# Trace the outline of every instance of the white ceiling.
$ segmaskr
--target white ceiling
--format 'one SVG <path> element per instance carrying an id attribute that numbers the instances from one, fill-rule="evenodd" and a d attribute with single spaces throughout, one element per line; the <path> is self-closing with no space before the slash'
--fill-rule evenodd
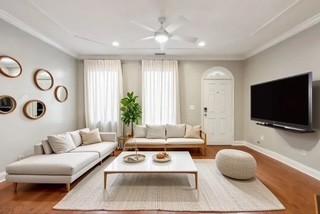
<path id="1" fill-rule="evenodd" d="M 170 40 L 166 46 L 165 54 L 179 56 L 231 59 L 242 59 L 252 55 L 272 45 L 288 36 L 304 29 L 303 24 L 307 25 L 315 22 L 315 17 L 320 20 L 317 16 L 320 12 L 320 0 L 314 0 L 9 0 L 0 0 L 0 17 L 13 24 L 57 47 L 68 53 L 80 58 L 89 56 L 110 55 L 151 55 L 160 51 L 159 46 L 154 40 L 139 41 L 140 38 L 150 36 L 152 33 L 133 25 L 130 21 L 137 21 L 157 29 L 159 25 L 157 20 L 159 16 L 166 16 L 170 21 L 179 16 L 183 16 L 189 21 L 183 26 L 175 34 L 194 36 L 206 42 L 207 46 L 201 49 L 194 44 Z M 120 47 L 116 48 L 110 44 L 115 40 L 120 41 Z M 102 42 L 97 43 L 81 39 L 74 35 Z"/>

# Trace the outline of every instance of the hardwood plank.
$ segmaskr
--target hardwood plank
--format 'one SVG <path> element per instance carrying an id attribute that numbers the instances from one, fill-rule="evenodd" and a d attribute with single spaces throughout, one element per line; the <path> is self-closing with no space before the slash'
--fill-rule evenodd
<path id="1" fill-rule="evenodd" d="M 285 211 L 267 212 L 248 212 L 251 214 L 274 214 L 283 213 L 306 214 L 316 214 L 315 208 L 314 195 L 320 193 L 320 182 L 315 179 L 300 172 L 249 148 L 241 146 L 234 147 L 230 146 L 208 146 L 206 150 L 206 154 L 202 156 L 200 149 L 191 149 L 190 151 L 194 159 L 206 159 L 215 158 L 216 153 L 221 149 L 230 148 L 242 150 L 250 153 L 256 158 L 258 166 L 257 171 L 257 176 L 279 199 L 283 203 L 287 209 Z M 4 182 L 0 184 L 0 213 L 3 214 L 30 214 L 46 213 L 57 214 L 118 214 L 190 214 L 195 212 L 175 212 L 153 211 L 92 211 L 85 212 L 77 211 L 58 211 L 51 209 L 66 193 L 64 184 L 19 184 L 18 192 L 14 193 L 14 184 Z M 91 170 L 71 185 L 71 189 L 85 176 L 90 173 Z M 121 151 L 117 151 L 114 155 L 118 155 Z M 240 214 L 246 214 L 244 212 Z"/>

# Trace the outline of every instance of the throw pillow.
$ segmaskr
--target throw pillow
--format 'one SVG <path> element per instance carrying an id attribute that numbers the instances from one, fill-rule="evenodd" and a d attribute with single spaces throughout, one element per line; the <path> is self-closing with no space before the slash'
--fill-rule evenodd
<path id="1" fill-rule="evenodd" d="M 199 125 L 194 126 L 188 125 L 186 125 L 186 132 L 184 137 L 187 138 L 201 138 L 200 134 L 201 128 L 201 126 Z"/>
<path id="2" fill-rule="evenodd" d="M 167 132 L 166 134 L 167 138 L 183 138 L 185 135 L 186 126 L 185 124 L 181 124 L 173 125 L 167 124 L 166 127 L 166 132 Z"/>
<path id="3" fill-rule="evenodd" d="M 54 135 L 48 136 L 48 141 L 53 151 L 53 152 L 58 154 L 61 153 L 65 153 L 70 151 L 76 148 L 76 147 L 73 142 L 71 137 L 70 134 L 66 133 L 64 134 Z"/>
<path id="4" fill-rule="evenodd" d="M 95 130 L 87 131 L 80 131 L 80 134 L 82 139 L 82 143 L 86 145 L 91 144 L 97 143 L 101 143 L 102 142 L 99 131 L 98 129 L 93 129 Z"/>
<path id="5" fill-rule="evenodd" d="M 52 154 L 53 152 L 53 151 L 48 141 L 49 140 L 42 140 L 42 146 L 45 154 Z"/>
<path id="6" fill-rule="evenodd" d="M 80 136 L 80 131 L 84 131 L 87 132 L 91 130 L 89 128 L 85 128 L 83 129 L 78 130 L 71 132 L 69 132 L 71 136 L 76 147 L 80 146 L 82 143 L 81 134 Z"/>
<path id="7" fill-rule="evenodd" d="M 146 136 L 146 126 L 142 125 L 136 125 L 134 126 L 133 137 L 136 138 L 145 138 Z"/>
<path id="8" fill-rule="evenodd" d="M 152 139 L 165 139 L 166 135 L 165 130 L 165 126 L 159 125 L 146 125 L 147 129 L 147 138 Z"/>

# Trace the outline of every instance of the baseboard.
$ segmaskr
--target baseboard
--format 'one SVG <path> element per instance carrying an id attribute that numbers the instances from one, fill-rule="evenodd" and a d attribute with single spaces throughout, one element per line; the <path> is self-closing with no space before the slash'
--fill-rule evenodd
<path id="1" fill-rule="evenodd" d="M 238 141 L 238 143 L 235 143 L 233 144 L 234 146 L 243 145 L 252 149 L 265 155 L 274 159 L 291 167 L 297 170 L 314 178 L 320 181 L 320 171 L 317 170 L 303 164 L 287 157 L 278 153 L 262 147 L 257 145 L 255 145 L 245 141 Z"/>
<path id="2" fill-rule="evenodd" d="M 4 172 L 0 172 L 0 182 L 4 182 L 5 180 L 6 172 L 2 171 Z"/>

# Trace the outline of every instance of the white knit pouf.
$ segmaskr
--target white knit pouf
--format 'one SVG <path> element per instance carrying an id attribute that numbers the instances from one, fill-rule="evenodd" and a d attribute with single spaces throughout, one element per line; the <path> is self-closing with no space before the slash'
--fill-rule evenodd
<path id="1" fill-rule="evenodd" d="M 217 167 L 222 174 L 228 177 L 230 177 L 236 179 L 244 180 L 249 179 L 255 177 L 256 165 L 257 167 L 256 161 L 252 155 L 246 152 L 241 151 L 239 150 L 229 149 L 225 149 L 220 151 L 216 154 L 216 163 Z"/>

